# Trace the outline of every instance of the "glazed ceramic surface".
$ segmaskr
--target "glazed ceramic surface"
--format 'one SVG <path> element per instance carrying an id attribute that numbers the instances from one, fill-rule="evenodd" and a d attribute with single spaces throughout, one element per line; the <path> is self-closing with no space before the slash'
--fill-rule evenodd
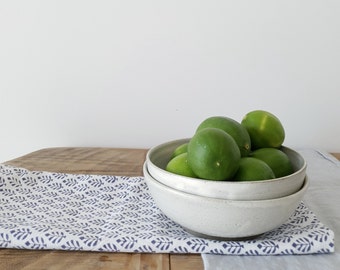
<path id="1" fill-rule="evenodd" d="M 165 168 L 170 159 L 171 155 L 175 148 L 184 143 L 189 141 L 189 139 L 181 139 L 179 140 L 171 141 L 154 147 L 149 150 L 146 157 L 146 162 L 149 172 L 153 178 L 162 183 L 177 190 L 193 194 L 215 198 L 239 200 L 252 200 L 271 199 L 286 196 L 292 194 L 300 189 L 303 185 L 306 174 L 306 170 L 307 164 L 301 155 L 292 149 L 283 146 L 281 150 L 287 154 L 293 166 L 294 173 L 284 177 L 259 181 L 217 181 L 186 177 L 166 171 Z"/>
<path id="2" fill-rule="evenodd" d="M 250 201 L 214 198 L 191 194 L 172 188 L 163 184 L 152 177 L 149 173 L 145 162 L 143 170 L 145 178 L 151 194 L 156 204 L 168 217 L 194 234 L 206 236 L 212 238 L 247 238 L 256 236 L 273 229 L 281 225 L 291 216 L 302 199 L 308 187 L 308 177 L 305 178 L 301 189 L 291 195 L 275 199 L 261 200 L 248 200 Z"/>

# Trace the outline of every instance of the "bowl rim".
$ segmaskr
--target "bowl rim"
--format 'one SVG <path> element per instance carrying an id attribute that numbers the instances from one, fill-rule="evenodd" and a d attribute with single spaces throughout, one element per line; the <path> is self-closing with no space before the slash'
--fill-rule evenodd
<path id="1" fill-rule="evenodd" d="M 288 200 L 289 198 L 293 198 L 304 194 L 307 190 L 309 186 L 310 182 L 308 176 L 306 175 L 304 179 L 303 184 L 299 190 L 289 195 L 281 197 L 269 199 L 249 200 L 245 200 L 225 199 L 205 196 L 189 193 L 185 191 L 178 190 L 164 184 L 157 180 L 149 173 L 146 162 L 144 162 L 143 167 L 143 172 L 145 177 L 145 173 L 146 174 L 148 178 L 154 182 L 157 185 L 161 186 L 162 189 L 166 189 L 170 192 L 196 198 L 200 197 L 209 200 L 230 203 L 236 203 L 245 204 L 254 203 L 256 204 L 272 202 L 273 203 L 278 203 L 283 200 Z"/>
<path id="2" fill-rule="evenodd" d="M 180 175 L 175 174 L 164 169 L 158 166 L 151 161 L 150 157 L 157 149 L 167 146 L 165 145 L 173 144 L 177 142 L 182 143 L 188 142 L 191 138 L 184 138 L 180 139 L 169 141 L 163 143 L 152 147 L 147 151 L 146 158 L 146 162 L 150 164 L 160 170 L 164 174 L 171 176 L 181 177 L 181 178 L 190 180 L 191 181 L 198 181 L 207 183 L 211 183 L 213 185 L 249 185 L 254 185 L 254 184 L 258 185 L 266 183 L 275 182 L 295 175 L 299 173 L 307 168 L 307 163 L 303 156 L 295 150 L 286 146 L 282 145 L 279 149 L 286 149 L 293 152 L 297 155 L 303 160 L 303 164 L 301 168 L 291 174 L 282 177 L 270 179 L 261 180 L 253 181 L 245 181 L 223 180 L 210 180 L 206 179 L 196 178 Z"/>

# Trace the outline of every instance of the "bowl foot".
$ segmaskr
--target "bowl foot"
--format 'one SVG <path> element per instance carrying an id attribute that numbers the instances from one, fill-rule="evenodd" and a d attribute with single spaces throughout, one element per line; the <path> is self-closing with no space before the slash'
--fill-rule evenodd
<path id="1" fill-rule="evenodd" d="M 204 238 L 212 240 L 223 241 L 243 241 L 252 240 L 257 238 L 263 234 L 254 235 L 252 236 L 238 237 L 225 237 L 213 236 L 204 234 L 197 232 L 194 231 L 184 227 L 184 230 L 196 237 Z"/>

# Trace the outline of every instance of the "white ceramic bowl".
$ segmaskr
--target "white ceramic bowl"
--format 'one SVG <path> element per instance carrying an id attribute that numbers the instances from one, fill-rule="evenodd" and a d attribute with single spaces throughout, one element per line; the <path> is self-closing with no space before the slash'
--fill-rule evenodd
<path id="1" fill-rule="evenodd" d="M 191 194 L 171 188 L 155 180 L 149 173 L 145 162 L 143 167 L 145 179 L 151 194 L 156 204 L 164 214 L 193 234 L 210 238 L 238 239 L 251 238 L 257 236 L 273 229 L 281 225 L 291 216 L 302 199 L 308 187 L 308 180 L 306 176 L 302 188 L 294 194 L 276 199 L 244 201 L 230 200 L 206 197 Z"/>
<path id="2" fill-rule="evenodd" d="M 175 148 L 184 143 L 189 141 L 189 139 L 178 140 L 167 142 L 152 148 L 147 152 L 146 159 L 147 168 L 152 177 L 158 181 L 168 186 L 178 190 L 193 194 L 215 198 L 242 200 L 250 200 L 271 199 L 286 196 L 292 194 L 302 187 L 306 174 L 306 162 L 300 154 L 290 148 L 282 147 L 282 151 L 286 153 L 291 161 L 294 171 L 292 174 L 284 177 L 259 181 L 217 181 L 186 177 L 166 171 L 165 168 Z"/>

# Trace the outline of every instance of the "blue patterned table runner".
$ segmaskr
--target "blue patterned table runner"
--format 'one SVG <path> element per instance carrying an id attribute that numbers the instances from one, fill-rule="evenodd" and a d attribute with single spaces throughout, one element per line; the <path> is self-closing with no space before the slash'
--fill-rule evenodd
<path id="1" fill-rule="evenodd" d="M 276 255 L 329 253 L 334 252 L 334 234 L 329 228 L 325 227 L 302 201 L 290 219 L 280 227 L 255 239 L 246 241 L 222 241 L 212 240 L 196 237 L 190 234 L 166 216 L 158 209 L 149 193 L 148 188 L 143 177 L 134 177 L 72 174 L 32 171 L 7 165 L 0 164 L 0 248 L 73 250 L 119 252 L 172 253 L 199 253 L 245 255 Z"/>

